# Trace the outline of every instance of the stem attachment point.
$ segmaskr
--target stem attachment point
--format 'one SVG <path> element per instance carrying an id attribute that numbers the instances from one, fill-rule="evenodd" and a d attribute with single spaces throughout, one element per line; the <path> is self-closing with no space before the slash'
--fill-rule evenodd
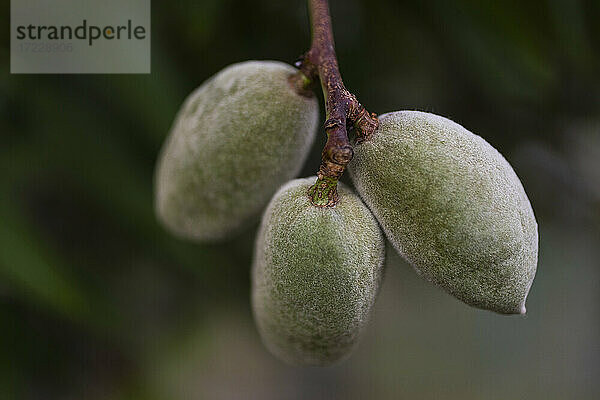
<path id="1" fill-rule="evenodd" d="M 337 188 L 337 178 L 326 176 L 319 172 L 317 180 L 308 190 L 307 194 L 312 204 L 317 207 L 333 207 L 338 203 L 339 199 Z"/>

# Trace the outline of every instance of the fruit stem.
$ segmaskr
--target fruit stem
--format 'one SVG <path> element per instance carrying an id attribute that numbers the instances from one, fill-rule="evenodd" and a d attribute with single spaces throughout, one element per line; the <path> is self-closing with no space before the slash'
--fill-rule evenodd
<path id="1" fill-rule="evenodd" d="M 345 88 L 339 70 L 334 44 L 331 19 L 327 0 L 308 0 L 310 14 L 312 38 L 311 48 L 301 58 L 298 64 L 299 69 L 298 76 L 302 75 L 309 82 L 316 82 L 317 76 L 320 80 L 322 91 L 325 99 L 326 119 L 324 126 L 327 137 L 327 141 L 322 153 L 322 162 L 319 169 L 317 181 L 309 190 L 308 194 L 313 204 L 320 207 L 331 207 L 336 205 L 338 200 L 337 189 L 337 182 L 352 158 L 354 153 L 348 137 L 348 123 L 355 128 L 357 141 L 361 141 L 371 136 L 378 126 L 378 121 L 375 114 L 369 114 L 366 110 L 358 101 L 356 97 Z"/>

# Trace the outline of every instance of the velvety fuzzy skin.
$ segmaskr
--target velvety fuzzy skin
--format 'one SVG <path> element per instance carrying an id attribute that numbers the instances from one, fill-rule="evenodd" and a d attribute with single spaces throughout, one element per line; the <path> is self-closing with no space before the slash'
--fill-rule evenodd
<path id="1" fill-rule="evenodd" d="M 175 235 L 199 241 L 212 241 L 225 238 L 256 218 L 276 190 L 284 183 L 298 174 L 314 140 L 318 119 L 318 101 L 313 97 L 305 97 L 296 93 L 288 83 L 288 77 L 297 70 L 284 63 L 269 61 L 249 61 L 229 66 L 204 83 L 188 97 L 179 113 L 159 158 L 155 177 L 156 209 L 159 220 Z"/>
<path id="2" fill-rule="evenodd" d="M 334 363 L 350 353 L 367 321 L 381 281 L 385 247 L 384 239 L 376 220 L 358 197 L 342 184 L 338 186 L 340 201 L 334 208 L 319 208 L 312 205 L 306 192 L 317 177 L 293 180 L 283 186 L 272 199 L 263 217 L 256 244 L 252 275 L 252 302 L 254 315 L 263 341 L 272 353 L 291 364 L 308 365 L 325 365 Z"/>
<path id="3" fill-rule="evenodd" d="M 355 155 L 348 167 L 357 190 L 382 226 L 386 235 L 400 254 L 412 264 L 420 274 L 469 305 L 502 313 L 525 313 L 525 302 L 536 271 L 538 247 L 537 225 L 532 208 L 518 177 L 503 156 L 483 139 L 450 120 L 433 114 L 414 111 L 400 111 L 379 116 L 380 127 L 370 139 L 355 147 Z"/>

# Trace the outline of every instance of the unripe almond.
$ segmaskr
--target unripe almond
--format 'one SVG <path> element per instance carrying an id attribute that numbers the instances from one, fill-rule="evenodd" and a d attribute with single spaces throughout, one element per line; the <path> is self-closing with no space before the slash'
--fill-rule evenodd
<path id="1" fill-rule="evenodd" d="M 333 363 L 345 357 L 356 343 L 362 329 L 366 324 L 379 287 L 383 266 L 385 246 L 383 236 L 375 219 L 359 198 L 343 185 L 339 184 L 339 203 L 334 207 L 319 208 L 313 205 L 307 195 L 308 188 L 315 182 L 316 177 L 291 181 L 283 186 L 272 199 L 263 217 L 256 244 L 252 276 L 252 302 L 255 318 L 263 341 L 273 354 L 292 364 L 309 365 L 325 365 Z"/>
<path id="2" fill-rule="evenodd" d="M 529 201 L 519 179 L 512 168 L 499 152 L 483 139 L 450 120 L 433 114 L 413 111 L 400 111 L 379 116 L 380 126 L 373 136 L 355 147 L 355 156 L 348 167 L 358 192 L 382 226 L 388 238 L 399 252 L 413 265 L 420 274 L 470 305 L 503 313 L 525 313 L 525 302 L 536 271 L 538 247 L 537 224 Z"/>
<path id="3" fill-rule="evenodd" d="M 225 238 L 256 218 L 278 187 L 298 174 L 314 139 L 318 120 L 318 104 L 315 98 L 298 94 L 287 80 L 296 70 L 289 65 L 272 61 L 248 61 L 227 67 L 204 83 L 188 97 L 179 113 L 159 158 L 155 177 L 157 214 L 161 222 L 170 230 L 179 236 L 200 241 L 211 241 Z"/>

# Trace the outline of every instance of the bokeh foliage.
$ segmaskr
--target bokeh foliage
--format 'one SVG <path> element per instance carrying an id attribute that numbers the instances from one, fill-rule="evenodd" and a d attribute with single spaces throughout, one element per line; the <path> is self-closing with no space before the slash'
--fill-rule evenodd
<path id="1" fill-rule="evenodd" d="M 201 82 L 228 64 L 249 59 L 272 59 L 293 62 L 310 44 L 305 1 L 184 0 L 175 2 L 152 2 L 152 75 L 9 75 L 8 28 L 0 33 L 0 254 L 0 397 L 25 399 L 328 398 L 496 398 L 593 399 L 600 395 L 600 163 L 600 2 L 594 0 L 474 1 L 331 0 L 339 63 L 346 84 L 369 110 L 380 113 L 403 109 L 417 109 L 445 115 L 484 137 L 506 156 L 522 179 L 540 224 L 540 262 L 525 318 L 509 318 L 471 309 L 421 281 L 407 265 L 391 255 L 373 321 L 357 353 L 339 367 L 318 370 L 290 369 L 271 357 L 260 344 L 249 309 L 249 265 L 256 226 L 225 244 L 205 246 L 174 240 L 155 222 L 152 189 L 154 161 L 181 101 Z M 315 174 L 324 139 L 321 134 L 302 175 Z M 2 20 L 9 21 L 9 2 L 0 9 Z"/>

